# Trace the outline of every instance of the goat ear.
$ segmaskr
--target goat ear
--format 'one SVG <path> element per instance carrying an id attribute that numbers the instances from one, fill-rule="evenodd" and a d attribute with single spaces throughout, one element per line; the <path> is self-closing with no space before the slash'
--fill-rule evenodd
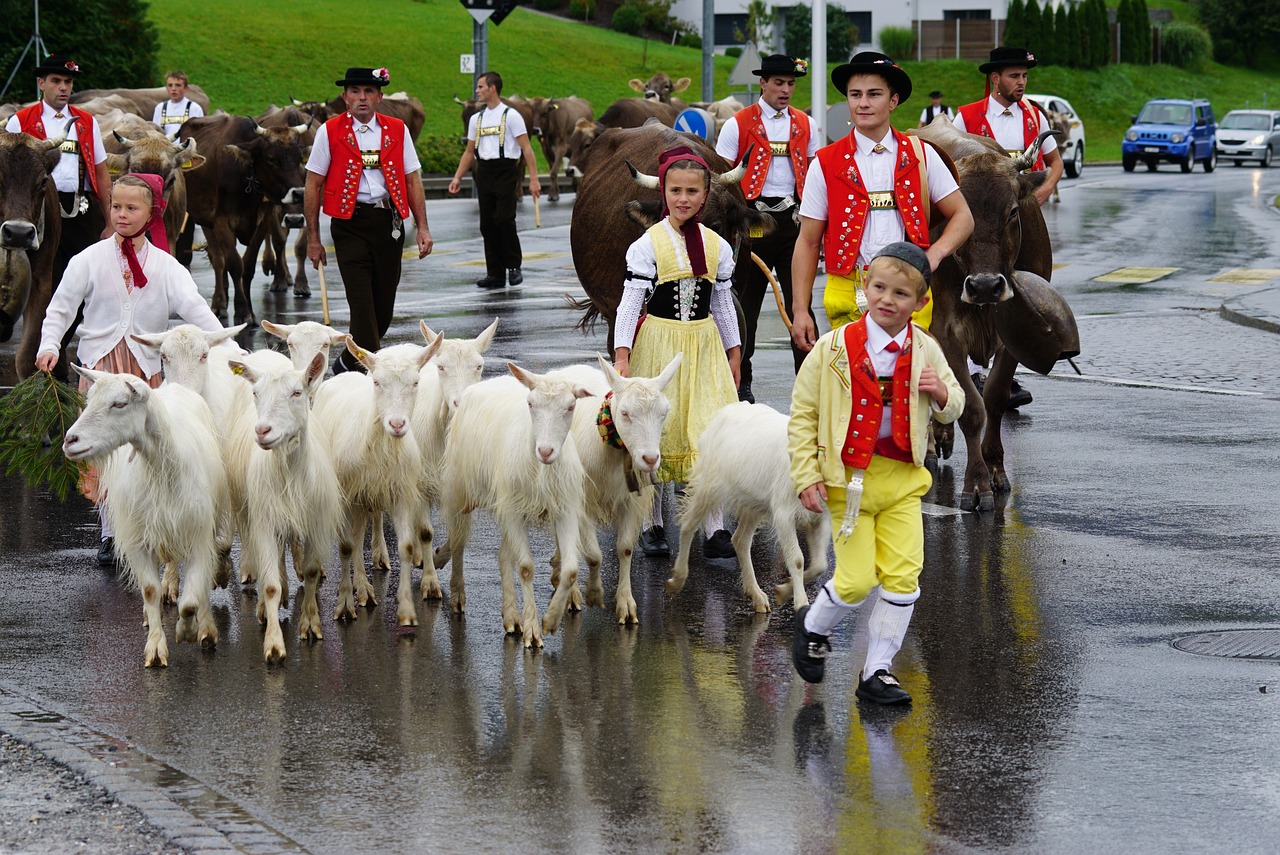
<path id="1" fill-rule="evenodd" d="M 577 386 L 574 390 L 574 398 L 579 399 L 592 396 L 593 392 L 585 386 Z"/>
<path id="2" fill-rule="evenodd" d="M 247 364 L 238 360 L 228 360 L 228 366 L 233 375 L 241 376 L 250 383 L 256 382 L 256 375 L 251 367 Z"/>
<path id="3" fill-rule="evenodd" d="M 317 353 L 308 365 L 304 373 L 304 382 L 308 390 L 315 388 L 323 379 L 327 370 L 328 366 L 326 357 L 324 353 Z"/>
<path id="4" fill-rule="evenodd" d="M 678 352 L 658 376 L 656 380 L 660 389 L 664 389 L 673 379 L 681 364 L 683 356 L 682 352 Z"/>
<path id="5" fill-rule="evenodd" d="M 536 383 L 538 376 L 521 368 L 513 362 L 508 362 L 507 366 L 511 374 L 525 386 L 532 389 Z"/>
<path id="6" fill-rule="evenodd" d="M 420 369 L 426 365 L 439 351 L 442 345 L 444 338 L 444 333 L 442 330 L 432 339 L 419 358 L 418 363 Z"/>
<path id="7" fill-rule="evenodd" d="M 167 334 L 158 334 L 148 335 L 130 334 L 130 338 L 136 342 L 153 349 L 158 350 L 162 347 Z"/>
<path id="8" fill-rule="evenodd" d="M 597 353 L 597 357 L 600 367 L 605 374 L 611 388 L 616 391 L 618 387 L 623 379 L 614 367 L 612 363 L 601 354 Z"/>
<path id="9" fill-rule="evenodd" d="M 110 373 L 87 368 L 72 362 L 70 367 L 81 376 L 93 383 L 111 375 Z"/>
<path id="10" fill-rule="evenodd" d="M 265 319 L 261 321 L 261 328 L 273 336 L 282 339 L 286 339 L 295 329 L 297 325 L 288 325 L 275 323 Z"/>
<path id="11" fill-rule="evenodd" d="M 348 334 L 344 338 L 347 350 L 363 364 L 368 371 L 373 372 L 376 362 L 375 355 L 356 344 L 352 336 Z"/>
<path id="12" fill-rule="evenodd" d="M 429 342 L 435 338 L 436 334 L 428 325 L 425 320 L 420 320 L 420 331 L 426 341 Z"/>
<path id="13" fill-rule="evenodd" d="M 482 353 L 486 351 L 491 345 L 496 334 L 496 330 L 498 326 L 498 319 L 496 318 L 482 333 L 472 340 L 473 345 Z"/>
<path id="14" fill-rule="evenodd" d="M 247 327 L 247 323 L 223 329 L 215 332 L 205 331 L 205 338 L 210 347 L 217 346 L 239 334 Z M 270 323 L 268 320 L 263 323 Z"/>

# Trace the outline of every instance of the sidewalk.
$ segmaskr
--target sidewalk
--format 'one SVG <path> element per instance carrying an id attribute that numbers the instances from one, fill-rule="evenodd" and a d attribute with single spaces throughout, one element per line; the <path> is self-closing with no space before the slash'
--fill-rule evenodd
<path id="1" fill-rule="evenodd" d="M 1280 333 L 1280 288 L 1269 287 L 1225 300 L 1220 309 L 1221 315 L 1226 319 L 1235 323 L 1275 333 Z"/>

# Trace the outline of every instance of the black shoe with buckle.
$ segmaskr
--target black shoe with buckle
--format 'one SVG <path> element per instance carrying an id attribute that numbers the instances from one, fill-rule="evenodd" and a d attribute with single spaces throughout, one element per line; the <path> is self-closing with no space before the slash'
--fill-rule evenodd
<path id="1" fill-rule="evenodd" d="M 1032 395 L 1029 391 L 1015 380 L 1012 381 L 1008 401 L 1006 405 L 1006 409 L 1011 410 L 1030 404 L 1033 400 Z"/>
<path id="2" fill-rule="evenodd" d="M 829 637 L 806 631 L 804 624 L 809 606 L 804 606 L 796 612 L 794 618 L 792 653 L 793 664 L 801 677 L 808 683 L 819 683 L 823 680 L 825 669 L 825 659 L 831 651 Z"/>
<path id="3" fill-rule="evenodd" d="M 655 526 L 643 531 L 639 538 L 639 546 L 645 555 L 651 557 L 669 557 L 672 551 L 666 539 L 665 532 L 662 526 Z"/>
<path id="4" fill-rule="evenodd" d="M 476 282 L 477 287 L 488 289 L 499 288 L 504 287 L 504 282 L 502 276 L 496 276 L 488 275 Z"/>
<path id="5" fill-rule="evenodd" d="M 509 268 L 507 274 L 508 282 L 510 286 L 517 286 L 521 284 L 524 278 L 521 268 Z"/>
<path id="6" fill-rule="evenodd" d="M 97 561 L 101 567 L 113 568 L 117 566 L 118 560 L 114 545 L 114 539 L 112 536 L 102 539 L 97 555 Z"/>
<path id="7" fill-rule="evenodd" d="M 907 704 L 911 703 L 911 697 L 901 686 L 897 678 L 885 669 L 878 669 L 871 677 L 860 681 L 855 693 L 857 698 L 883 705 L 892 705 Z"/>
<path id="8" fill-rule="evenodd" d="M 704 540 L 703 547 L 703 556 L 707 559 L 732 559 L 737 555 L 733 545 L 730 533 L 726 530 L 720 529 Z"/>
<path id="9" fill-rule="evenodd" d="M 738 390 L 738 400 L 754 404 L 756 401 L 753 394 L 750 381 L 744 381 L 740 383 Z"/>

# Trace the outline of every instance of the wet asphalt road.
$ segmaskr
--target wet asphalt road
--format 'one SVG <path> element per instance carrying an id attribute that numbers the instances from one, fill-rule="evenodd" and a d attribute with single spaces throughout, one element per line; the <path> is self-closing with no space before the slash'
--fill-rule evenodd
<path id="1" fill-rule="evenodd" d="M 953 457 L 929 497 L 923 595 L 896 670 L 916 699 L 909 713 L 860 707 L 852 694 L 865 646 L 865 615 L 839 628 L 825 684 L 809 688 L 789 667 L 790 606 L 756 617 L 738 588 L 736 567 L 693 566 L 687 589 L 673 600 L 662 591 L 669 563 L 637 557 L 633 575 L 641 626 L 618 629 L 608 607 L 572 616 L 541 653 L 528 653 L 501 630 L 494 527 L 476 525 L 463 621 L 436 603 L 421 605 L 417 633 L 397 629 L 390 604 L 397 572 L 376 574 L 380 605 L 348 626 L 333 623 L 334 573 L 321 591 L 324 641 L 300 645 L 290 618 L 284 667 L 265 667 L 252 597 L 230 590 L 213 595 L 221 641 L 215 653 L 174 645 L 167 670 L 143 670 L 140 601 L 93 564 L 97 519 L 82 501 L 63 506 L 9 478 L 0 482 L 0 688 L 93 729 L 124 771 L 156 786 L 245 851 L 380 852 L 576 851 L 853 852 L 1273 852 L 1280 835 L 1280 676 L 1275 663 L 1197 656 L 1174 649 L 1172 641 L 1197 632 L 1278 626 L 1275 514 L 1280 337 L 1220 319 L 1222 300 L 1262 285 L 1209 281 L 1232 268 L 1280 270 L 1280 220 L 1267 203 L 1280 191 L 1280 170 L 1222 168 L 1214 174 L 1136 173 L 1092 166 L 1045 212 L 1057 246 L 1055 282 L 1077 311 L 1085 376 L 1022 377 L 1036 401 L 1005 423 L 1012 493 L 981 517 L 953 511 L 962 473 Z M 416 340 L 419 316 L 453 336 L 476 334 L 496 316 L 501 320 L 488 374 L 510 359 L 538 369 L 589 359 L 605 338 L 578 334 L 560 295 L 578 290 L 568 254 L 569 199 L 542 209 L 543 229 L 526 231 L 526 286 L 507 293 L 480 293 L 470 283 L 483 273 L 470 202 L 436 203 L 429 208 L 439 251 L 425 262 L 408 261 L 393 341 Z M 780 321 L 769 314 L 755 370 L 757 399 L 785 410 L 792 376 Z M 261 316 L 319 319 L 319 302 L 254 293 Z M 1098 283 L 1095 278 L 1125 266 L 1180 268 L 1151 284 Z M 771 583 L 778 573 L 776 550 L 757 543 L 756 565 Z M 611 599 L 617 572 L 606 547 L 605 589 Z M 544 565 L 537 585 L 542 606 L 551 594 Z M 336 318 L 343 309 L 335 273 L 330 282 Z M 549 537 L 536 536 L 535 555 L 551 553 Z M 11 368 L 13 344 L 0 348 L 5 372 Z"/>

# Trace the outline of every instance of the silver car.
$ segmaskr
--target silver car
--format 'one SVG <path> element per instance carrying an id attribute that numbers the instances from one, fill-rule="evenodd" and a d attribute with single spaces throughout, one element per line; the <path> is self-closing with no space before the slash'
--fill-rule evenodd
<path id="1" fill-rule="evenodd" d="M 1040 94 L 1026 94 L 1023 99 L 1035 100 L 1048 114 L 1051 122 L 1056 129 L 1064 131 L 1066 135 L 1057 138 L 1058 149 L 1063 160 L 1065 173 L 1068 178 L 1075 178 L 1081 175 L 1084 168 L 1085 146 L 1085 132 L 1083 124 L 1078 114 L 1066 100 L 1056 95 Z"/>
<path id="2" fill-rule="evenodd" d="M 1280 111 L 1268 110 L 1233 110 L 1225 115 L 1218 127 L 1217 145 L 1219 161 L 1234 161 L 1238 166 L 1248 161 L 1256 161 L 1264 168 L 1271 165 L 1276 152 L 1280 147 Z"/>

